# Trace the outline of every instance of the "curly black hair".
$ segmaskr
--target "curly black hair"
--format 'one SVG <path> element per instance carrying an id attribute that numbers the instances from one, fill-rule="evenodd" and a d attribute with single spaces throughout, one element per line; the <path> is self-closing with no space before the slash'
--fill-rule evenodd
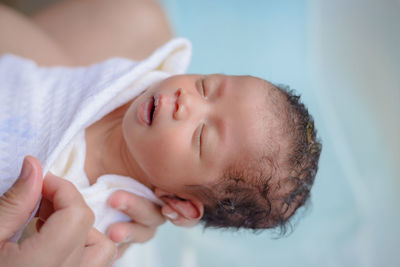
<path id="1" fill-rule="evenodd" d="M 246 168 L 231 167 L 226 170 L 224 175 L 220 182 L 211 186 L 200 186 L 199 190 L 204 200 L 204 214 L 201 220 L 205 227 L 219 228 L 224 227 L 235 229 L 245 228 L 256 230 L 274 228 L 280 229 L 280 234 L 285 235 L 290 224 L 290 219 L 299 207 L 303 206 L 309 199 L 311 190 L 318 168 L 318 163 L 322 146 L 320 141 L 317 137 L 317 132 L 314 126 L 314 121 L 304 104 L 300 100 L 300 96 L 288 87 L 266 83 L 267 87 L 275 93 L 275 103 L 279 103 L 276 115 L 282 123 L 279 132 L 279 157 L 273 153 L 266 153 L 252 164 L 247 164 Z"/>

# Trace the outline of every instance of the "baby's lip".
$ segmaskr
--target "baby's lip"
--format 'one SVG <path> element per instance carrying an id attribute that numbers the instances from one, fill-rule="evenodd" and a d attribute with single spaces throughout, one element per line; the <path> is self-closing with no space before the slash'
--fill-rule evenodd
<path id="1" fill-rule="evenodd" d="M 153 105 L 150 103 L 153 101 L 153 97 L 149 97 L 151 98 L 147 98 L 143 103 L 141 103 L 138 109 L 137 115 L 139 120 L 143 125 L 148 126 L 150 125 L 149 114 L 150 113 L 149 109 L 152 108 L 149 106 Z"/>
<path id="2" fill-rule="evenodd" d="M 158 93 L 154 95 L 154 102 L 155 108 L 153 116 L 152 124 L 154 124 L 158 117 L 159 117 L 158 114 L 160 113 L 162 105 L 163 105 L 163 96 L 159 93 Z"/>
<path id="3" fill-rule="evenodd" d="M 161 109 L 162 103 L 162 96 L 161 94 L 157 94 L 155 95 L 150 97 L 140 104 L 137 114 L 139 121 L 146 126 L 150 126 L 154 124 L 158 115 Z M 151 117 L 151 111 L 153 107 L 154 105 L 154 110 L 152 118 Z"/>

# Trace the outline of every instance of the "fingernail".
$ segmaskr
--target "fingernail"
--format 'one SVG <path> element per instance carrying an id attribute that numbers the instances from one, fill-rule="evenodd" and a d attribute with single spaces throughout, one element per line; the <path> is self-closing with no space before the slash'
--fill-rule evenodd
<path id="1" fill-rule="evenodd" d="M 25 158 L 23 164 L 21 172 L 19 179 L 24 180 L 25 180 L 29 177 L 32 172 L 33 168 L 32 163 Z"/>
<path id="2" fill-rule="evenodd" d="M 125 203 L 121 203 L 113 198 L 110 198 L 108 201 L 108 205 L 113 208 L 119 210 L 121 210 L 122 211 L 127 209 L 127 207 Z"/>
<path id="3" fill-rule="evenodd" d="M 171 220 L 176 220 L 178 217 L 177 211 L 176 213 L 170 206 L 166 205 L 162 208 L 162 211 L 161 209 L 163 215 Z"/>
<path id="4" fill-rule="evenodd" d="M 172 220 L 176 220 L 178 218 L 178 214 L 175 212 L 170 212 L 172 213 L 168 213 L 164 214 L 165 216 Z"/>
<path id="5" fill-rule="evenodd" d="M 175 220 L 179 217 L 178 216 L 177 212 L 176 212 L 170 208 L 168 207 L 170 206 L 164 206 L 166 207 L 162 209 L 162 214 L 167 217 L 171 220 Z"/>

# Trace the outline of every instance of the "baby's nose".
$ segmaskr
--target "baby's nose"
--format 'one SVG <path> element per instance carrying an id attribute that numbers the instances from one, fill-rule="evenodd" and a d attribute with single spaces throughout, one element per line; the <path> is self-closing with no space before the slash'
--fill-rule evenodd
<path id="1" fill-rule="evenodd" d="M 176 100 L 175 103 L 175 109 L 173 115 L 174 119 L 178 120 L 182 120 L 186 118 L 186 114 L 187 112 L 186 109 L 185 111 L 187 103 L 184 104 L 186 96 L 182 96 L 183 92 L 182 88 L 179 88 L 175 93 Z"/>
<path id="2" fill-rule="evenodd" d="M 181 88 L 179 88 L 175 93 L 176 98 L 174 114 L 173 115 L 175 120 L 183 120 L 187 119 L 191 116 L 194 116 L 198 108 L 198 104 L 196 100 L 194 95 L 187 91 Z"/>

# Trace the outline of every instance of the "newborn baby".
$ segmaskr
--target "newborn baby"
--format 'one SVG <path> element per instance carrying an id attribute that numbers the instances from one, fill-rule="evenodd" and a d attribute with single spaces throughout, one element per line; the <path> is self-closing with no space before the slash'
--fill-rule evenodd
<path id="1" fill-rule="evenodd" d="M 87 67 L 41 67 L 29 60 L 12 55 L 0 56 L 0 77 L 2 81 L 0 123 L 0 147 L 2 154 L 0 165 L 0 193 L 6 192 L 18 176 L 24 157 L 30 155 L 37 157 L 43 166 L 43 173 L 51 171 L 56 175 L 71 180 L 80 191 L 96 216 L 95 227 L 104 233 L 112 222 L 131 219 L 114 216 L 113 212 L 124 214 L 107 206 L 106 202 L 112 190 L 125 189 L 140 194 L 163 206 L 164 212 L 173 218 L 179 216 L 192 224 L 202 221 L 205 226 L 259 229 L 281 226 L 283 230 L 287 221 L 307 200 L 316 174 L 321 147 L 317 139 L 312 118 L 297 96 L 290 91 L 259 78 L 249 76 L 205 75 L 183 75 L 188 65 L 190 56 L 190 43 L 185 39 L 177 37 L 157 50 L 148 58 L 140 62 L 119 58 L 115 58 Z"/>
<path id="2" fill-rule="evenodd" d="M 320 148 L 313 125 L 313 120 L 297 96 L 262 79 L 249 76 L 212 75 L 175 75 L 152 85 L 142 94 L 89 127 L 86 132 L 87 148 L 85 170 L 91 183 L 95 183 L 97 177 L 109 172 L 132 177 L 155 192 L 156 196 L 165 202 L 171 214 L 177 214 L 194 222 L 201 220 L 206 226 L 260 229 L 282 226 L 307 199 L 317 170 Z"/>

